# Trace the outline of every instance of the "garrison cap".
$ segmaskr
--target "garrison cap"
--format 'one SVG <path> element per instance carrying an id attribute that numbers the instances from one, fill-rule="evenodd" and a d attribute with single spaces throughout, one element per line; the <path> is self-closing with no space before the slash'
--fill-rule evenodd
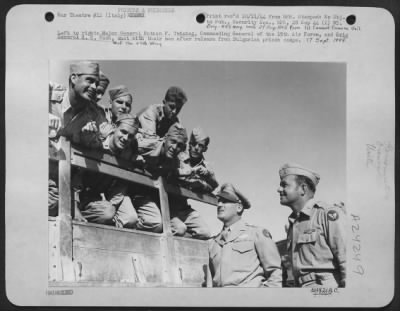
<path id="1" fill-rule="evenodd" d="M 116 121 L 116 125 L 118 126 L 121 124 L 126 124 L 137 129 L 139 128 L 140 124 L 138 119 L 136 115 L 133 115 L 125 113 L 126 114 L 123 114 L 119 115 Z"/>
<path id="2" fill-rule="evenodd" d="M 241 203 L 244 209 L 248 209 L 252 206 L 251 205 L 248 199 L 236 188 L 230 183 L 224 183 L 221 187 L 219 191 L 215 196 L 220 197 L 234 203 L 239 202 Z"/>
<path id="3" fill-rule="evenodd" d="M 205 133 L 203 129 L 199 127 L 197 127 L 193 129 L 190 137 L 190 141 L 193 142 L 197 142 L 201 141 L 206 140 L 206 145 L 208 145 L 210 140 L 209 136 Z"/>
<path id="4" fill-rule="evenodd" d="M 96 63 L 89 61 L 80 61 L 82 62 L 72 63 L 70 66 L 70 75 L 75 74 L 81 75 L 79 74 L 94 75 L 99 76 L 99 65 Z"/>
<path id="5" fill-rule="evenodd" d="M 280 168 L 279 173 L 281 179 L 288 175 L 298 175 L 307 177 L 313 182 L 315 186 L 317 185 L 320 179 L 320 175 L 317 173 L 296 163 L 286 163 Z"/>
<path id="6" fill-rule="evenodd" d="M 175 124 L 171 125 L 168 131 L 165 136 L 166 138 L 168 137 L 172 137 L 179 138 L 183 139 L 185 144 L 187 143 L 188 138 L 186 130 L 180 123 L 173 123 Z"/>
<path id="7" fill-rule="evenodd" d="M 110 82 L 110 81 L 106 75 L 100 69 L 99 74 L 99 83 L 97 87 L 98 89 L 102 89 L 104 93 L 108 86 Z"/>
<path id="8" fill-rule="evenodd" d="M 132 98 L 132 94 L 130 93 L 129 92 L 126 86 L 122 85 L 121 85 L 114 87 L 109 90 L 109 92 L 110 100 L 112 101 L 118 98 L 126 95 L 130 95 L 131 99 Z"/>
<path id="9" fill-rule="evenodd" d="M 166 101 L 170 101 L 178 103 L 183 104 L 187 101 L 187 97 L 185 93 L 180 87 L 173 86 L 169 88 L 166 93 L 165 98 Z"/>

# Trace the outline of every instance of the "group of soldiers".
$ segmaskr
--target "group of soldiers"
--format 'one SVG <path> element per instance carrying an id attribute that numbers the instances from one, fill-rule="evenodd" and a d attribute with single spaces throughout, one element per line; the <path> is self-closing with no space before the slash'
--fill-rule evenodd
<path id="1" fill-rule="evenodd" d="M 181 87 L 169 87 L 161 103 L 149 106 L 136 114 L 132 114 L 133 94 L 123 84 L 110 88 L 109 93 L 111 108 L 105 109 L 98 104 L 108 88 L 110 81 L 95 62 L 85 61 L 71 64 L 68 87 L 50 82 L 49 97 L 49 154 L 56 159 L 60 152 L 60 136 L 65 137 L 73 143 L 88 148 L 111 154 L 147 171 L 154 176 L 163 176 L 171 183 L 178 184 L 196 192 L 211 193 L 219 186 L 214 173 L 204 157 L 211 139 L 200 126 L 193 129 L 189 137 L 178 116 L 188 99 Z M 232 183 L 223 183 L 216 194 L 218 200 L 217 217 L 223 224 L 222 232 L 212 238 L 209 228 L 198 212 L 189 205 L 186 199 L 179 196 L 168 196 L 171 209 L 171 228 L 174 235 L 206 240 L 209 244 L 210 266 L 214 286 L 220 287 L 224 286 L 281 287 L 287 275 L 285 268 L 282 276 L 282 264 L 279 252 L 268 230 L 248 224 L 242 220 L 243 211 L 251 206 L 249 201 Z M 279 172 L 281 182 L 278 189 L 281 204 L 290 207 L 293 212 L 289 217 L 289 223 L 287 243 L 290 266 L 297 287 L 315 286 L 336 287 L 345 287 L 345 217 L 343 207 L 315 201 L 314 194 L 320 178 L 318 174 L 297 164 L 290 163 L 282 166 Z M 86 170 L 73 168 L 71 186 L 77 195 L 74 216 L 75 220 L 160 233 L 163 228 L 157 193 L 150 189 L 131 184 L 121 179 Z M 58 170 L 56 161 L 49 161 L 49 216 L 56 216 L 58 212 Z"/>

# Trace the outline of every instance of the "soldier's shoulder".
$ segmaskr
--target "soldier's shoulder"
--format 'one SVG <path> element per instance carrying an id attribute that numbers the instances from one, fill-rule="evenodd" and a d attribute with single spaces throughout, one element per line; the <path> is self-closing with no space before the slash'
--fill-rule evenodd
<path id="1" fill-rule="evenodd" d="M 272 238 L 272 236 L 270 232 L 265 228 L 258 226 L 246 223 L 245 222 L 245 226 L 251 231 L 258 235 L 273 239 Z"/>
<path id="2" fill-rule="evenodd" d="M 328 203 L 324 202 L 319 204 L 321 208 L 321 211 L 327 219 L 331 222 L 335 222 L 339 220 L 339 222 L 340 222 L 345 219 L 345 215 L 346 213 L 344 205 L 344 203 L 342 202 Z"/>
<path id="3" fill-rule="evenodd" d="M 340 210 L 341 212 L 345 212 L 345 206 L 344 202 L 340 201 L 334 202 L 335 203 L 330 203 L 323 201 L 317 201 L 314 206 L 315 207 L 320 208 L 325 211 L 328 212 L 331 210 Z"/>

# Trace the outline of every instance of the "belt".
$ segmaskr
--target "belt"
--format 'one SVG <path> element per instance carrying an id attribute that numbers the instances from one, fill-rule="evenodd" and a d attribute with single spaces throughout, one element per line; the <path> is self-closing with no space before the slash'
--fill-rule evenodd
<path id="1" fill-rule="evenodd" d="M 301 285 L 308 282 L 317 280 L 324 279 L 324 276 L 320 274 L 324 273 L 328 273 L 334 276 L 334 271 L 332 270 L 320 270 L 322 271 L 314 272 L 309 272 L 308 274 L 301 276 L 298 277 L 298 281 L 299 285 Z"/>

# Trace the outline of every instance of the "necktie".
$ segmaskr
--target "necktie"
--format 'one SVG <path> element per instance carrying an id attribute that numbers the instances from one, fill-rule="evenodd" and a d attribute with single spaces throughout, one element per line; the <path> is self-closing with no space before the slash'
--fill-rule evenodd
<path id="1" fill-rule="evenodd" d="M 221 240 L 225 242 L 227 241 L 230 229 L 228 228 L 230 227 L 227 227 L 223 229 L 221 233 Z"/>

